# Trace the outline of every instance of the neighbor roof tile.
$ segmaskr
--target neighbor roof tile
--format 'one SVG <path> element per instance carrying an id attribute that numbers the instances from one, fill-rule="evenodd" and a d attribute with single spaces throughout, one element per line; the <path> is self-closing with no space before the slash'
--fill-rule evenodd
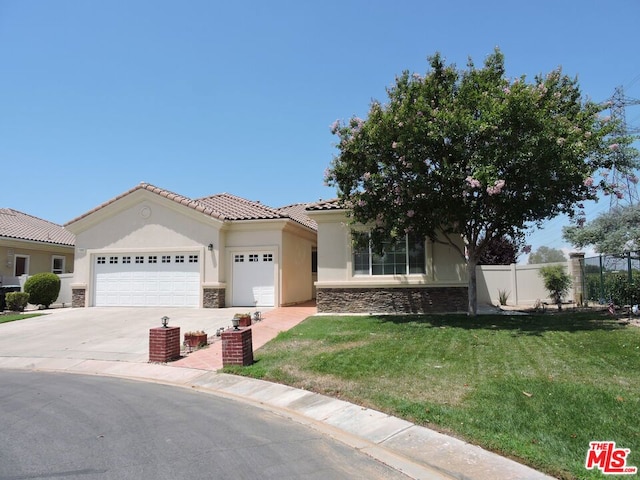
<path id="1" fill-rule="evenodd" d="M 60 245 L 75 246 L 75 235 L 70 232 L 60 225 L 29 215 L 13 209 L 5 208 L 0 208 L 0 237 L 40 242 Z"/>

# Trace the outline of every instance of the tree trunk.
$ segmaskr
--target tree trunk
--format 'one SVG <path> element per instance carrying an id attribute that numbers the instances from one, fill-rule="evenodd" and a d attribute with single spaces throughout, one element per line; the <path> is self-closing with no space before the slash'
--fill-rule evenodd
<path id="1" fill-rule="evenodd" d="M 470 255 L 467 261 L 468 285 L 468 316 L 475 317 L 477 314 L 477 285 L 476 272 L 477 260 L 474 255 Z"/>

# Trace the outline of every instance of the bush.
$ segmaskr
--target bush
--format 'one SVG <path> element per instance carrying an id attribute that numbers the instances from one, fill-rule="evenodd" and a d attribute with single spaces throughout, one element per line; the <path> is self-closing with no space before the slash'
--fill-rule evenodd
<path id="1" fill-rule="evenodd" d="M 9 292 L 5 294 L 5 296 L 7 309 L 14 311 L 23 311 L 27 304 L 29 299 L 29 294 L 24 292 Z"/>
<path id="2" fill-rule="evenodd" d="M 553 265 L 542 267 L 539 272 L 540 275 L 543 279 L 544 285 L 553 301 L 558 305 L 558 309 L 561 310 L 562 306 L 562 296 L 568 293 L 572 282 L 571 278 L 565 271 L 563 265 Z"/>
<path id="3" fill-rule="evenodd" d="M 60 279 L 56 274 L 50 273 L 39 273 L 28 278 L 24 285 L 24 291 L 29 293 L 29 303 L 36 305 L 44 305 L 47 309 L 57 298 L 60 291 Z"/>

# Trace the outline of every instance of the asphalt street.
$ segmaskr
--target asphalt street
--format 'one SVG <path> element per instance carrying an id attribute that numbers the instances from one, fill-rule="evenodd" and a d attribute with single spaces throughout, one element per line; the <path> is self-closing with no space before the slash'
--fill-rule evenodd
<path id="1" fill-rule="evenodd" d="M 279 479 L 407 479 L 404 475 L 329 437 L 265 410 L 232 400 L 169 386 L 112 378 L 67 374 L 0 370 L 0 480 L 59 478 L 84 480 L 103 479 Z"/>

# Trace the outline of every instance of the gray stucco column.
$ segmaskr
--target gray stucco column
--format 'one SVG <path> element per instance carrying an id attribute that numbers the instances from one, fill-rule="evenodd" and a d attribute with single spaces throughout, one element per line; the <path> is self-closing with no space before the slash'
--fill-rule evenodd
<path id="1" fill-rule="evenodd" d="M 577 306 L 581 306 L 586 303 L 586 299 L 584 298 L 583 285 L 583 272 L 581 264 L 582 260 L 584 260 L 585 254 L 581 252 L 571 252 L 569 255 L 569 274 L 572 279 L 572 290 L 573 298 Z"/>

